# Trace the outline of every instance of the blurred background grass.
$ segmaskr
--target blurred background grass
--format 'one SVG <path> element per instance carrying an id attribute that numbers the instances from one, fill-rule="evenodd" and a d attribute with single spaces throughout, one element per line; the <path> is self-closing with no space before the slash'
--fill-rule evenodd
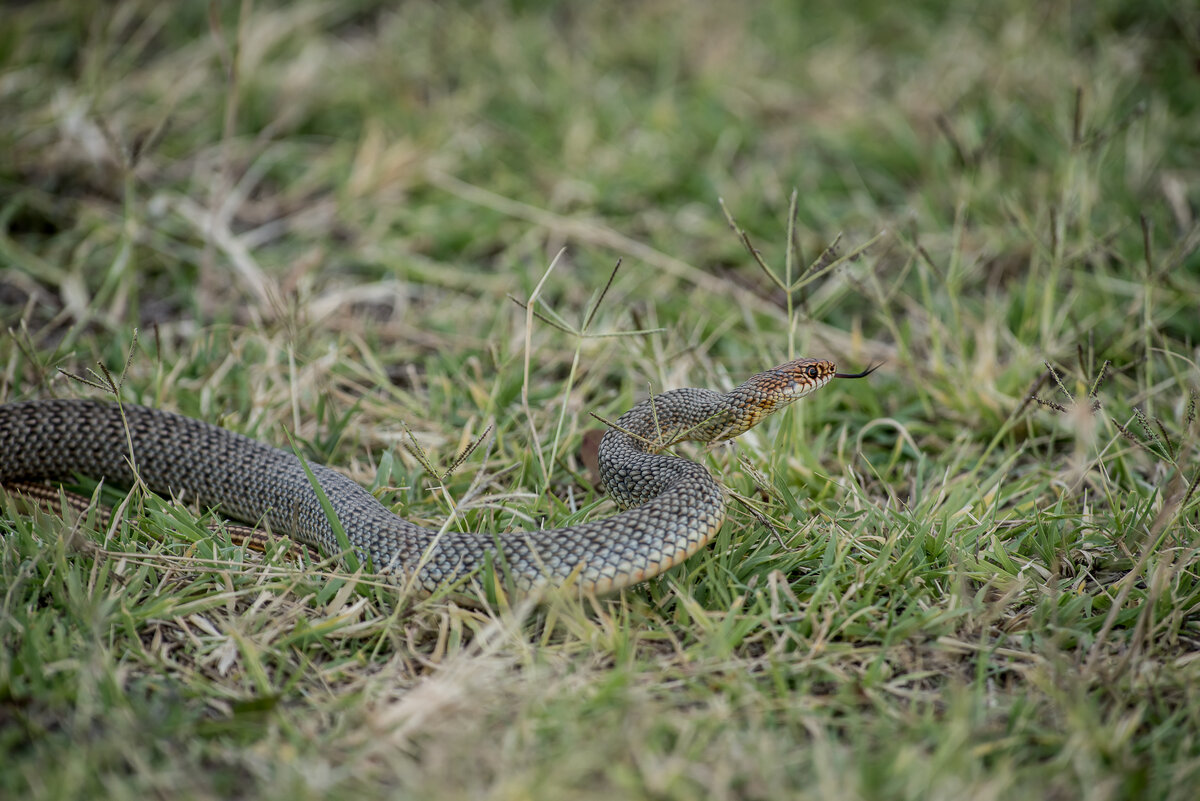
<path id="1" fill-rule="evenodd" d="M 353 792 L 439 798 L 1191 797 L 1200 767 L 1198 738 L 1195 395 L 1200 314 L 1200 12 L 1184 3 L 714 3 L 57 2 L 7 5 L 0 41 L 0 316 L 11 333 L 0 348 L 0 400 L 95 393 L 61 376 L 103 364 L 118 374 L 139 331 L 122 393 L 283 443 L 285 427 L 415 519 L 437 524 L 457 508 L 465 526 L 512 528 L 605 515 L 578 451 L 592 411 L 613 417 L 652 388 L 729 385 L 794 353 L 832 356 L 849 369 L 887 358 L 873 379 L 824 391 L 710 464 L 777 529 L 739 510 L 713 547 L 664 579 L 595 606 L 470 610 L 304 573 L 280 558 L 260 566 L 152 501 L 140 523 L 71 540 L 63 523 L 6 514 L 0 630 L 0 786 L 20 797 L 329 797 Z M 442 487 L 403 448 L 406 427 L 440 466 L 492 423 L 488 445 Z M 582 338 L 528 317 L 508 294 L 578 327 L 619 258 L 623 264 L 588 333 L 654 333 Z M 761 254 L 763 270 L 728 225 L 727 211 Z"/>

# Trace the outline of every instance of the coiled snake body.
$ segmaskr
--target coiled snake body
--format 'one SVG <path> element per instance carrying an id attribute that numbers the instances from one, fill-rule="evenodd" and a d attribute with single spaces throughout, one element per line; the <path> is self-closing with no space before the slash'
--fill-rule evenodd
<path id="1" fill-rule="evenodd" d="M 668 391 L 635 405 L 604 435 L 599 452 L 601 476 L 622 512 L 612 517 L 565 528 L 493 534 L 424 529 L 392 513 L 354 481 L 324 466 L 309 465 L 353 547 L 375 569 L 429 593 L 467 576 L 490 560 L 520 590 L 572 581 L 584 592 L 609 592 L 647 579 L 682 561 L 705 545 L 719 529 L 726 513 L 723 491 L 703 465 L 658 452 L 679 440 L 718 441 L 737 436 L 771 413 L 839 377 L 854 378 L 868 374 L 840 375 L 830 360 L 799 359 L 759 374 L 725 394 L 693 388 Z M 295 454 L 194 419 L 141 406 L 84 400 L 37 400 L 0 405 L 0 483 L 22 480 L 63 480 L 82 475 L 130 487 L 138 476 L 151 490 L 217 508 L 226 517 L 261 525 L 332 553 L 341 552 L 337 537 L 303 466 Z"/>

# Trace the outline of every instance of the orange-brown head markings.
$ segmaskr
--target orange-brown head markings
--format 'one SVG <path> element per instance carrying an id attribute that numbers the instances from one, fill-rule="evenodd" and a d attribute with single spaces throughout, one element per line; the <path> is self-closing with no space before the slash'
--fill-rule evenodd
<path id="1" fill-rule="evenodd" d="M 722 438 L 730 438 L 754 426 L 765 417 L 824 386 L 835 378 L 861 378 L 873 372 L 878 364 L 858 374 L 839 373 L 834 363 L 828 359 L 800 358 L 755 375 L 729 393 L 732 404 L 740 408 L 742 413 L 735 417 Z"/>
<path id="2" fill-rule="evenodd" d="M 757 407 L 764 415 L 778 409 L 816 390 L 828 383 L 836 375 L 836 367 L 833 362 L 824 359 L 802 358 L 794 360 L 757 374 L 738 387 L 739 394 L 745 395 L 749 405 Z"/>
<path id="3" fill-rule="evenodd" d="M 781 365 L 766 373 L 776 377 L 780 385 L 782 394 L 790 401 L 804 396 L 827 384 L 836 375 L 836 365 L 830 360 L 802 358 Z"/>

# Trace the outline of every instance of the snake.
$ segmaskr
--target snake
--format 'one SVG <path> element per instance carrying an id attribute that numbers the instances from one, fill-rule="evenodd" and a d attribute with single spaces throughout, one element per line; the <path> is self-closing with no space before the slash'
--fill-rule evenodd
<path id="1" fill-rule="evenodd" d="M 141 484 L 153 492 L 212 508 L 224 517 L 249 523 L 345 558 L 347 546 L 370 570 L 427 595 L 464 581 L 489 566 L 514 589 L 526 592 L 549 586 L 572 586 L 585 593 L 606 594 L 642 582 L 686 560 L 706 545 L 720 529 L 726 516 L 726 493 L 704 465 L 663 451 L 681 441 L 718 442 L 732 439 L 788 405 L 839 378 L 862 378 L 879 365 L 855 374 L 840 373 L 831 359 L 799 358 L 757 374 L 725 393 L 696 387 L 668 390 L 640 401 L 607 428 L 598 449 L 600 479 L 620 511 L 613 516 L 561 528 L 493 533 L 424 528 L 394 513 L 354 480 L 331 468 L 301 459 L 295 450 L 279 448 L 203 421 L 154 408 L 108 400 L 40 399 L 0 404 L 0 483 L 96 479 L 127 487 Z"/>

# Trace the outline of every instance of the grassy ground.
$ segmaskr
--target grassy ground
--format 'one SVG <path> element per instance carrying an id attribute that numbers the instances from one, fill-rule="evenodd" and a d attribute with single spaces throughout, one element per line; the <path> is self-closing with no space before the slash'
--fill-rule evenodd
<path id="1" fill-rule="evenodd" d="M 653 389 L 728 385 L 794 354 L 828 355 L 850 370 L 887 359 L 869 381 L 835 384 L 726 449 L 694 450 L 758 515 L 738 504 L 715 544 L 666 576 L 610 599 L 520 604 L 409 599 L 327 564 L 303 567 L 285 553 L 259 560 L 206 531 L 193 513 L 138 496 L 118 526 L 22 514 L 5 502 L 0 532 L 0 795 L 16 798 L 641 798 L 1193 798 L 1200 775 L 1200 453 L 1196 448 L 1200 282 L 1200 15 L 1177 2 L 812 4 L 664 2 L 593 4 L 119 3 L 108 16 L 68 0 L 8 7 L 0 34 L 0 311 L 0 400 L 105 394 L 65 376 L 108 367 L 125 398 L 183 411 L 283 445 L 294 431 L 312 458 L 340 466 L 415 521 L 507 529 L 566 523 L 610 514 L 580 458 L 584 433 Z M 492 424 L 482 446 L 447 480 L 430 474 L 405 446 L 410 432 L 438 470 Z M 618 259 L 622 269 L 584 332 L 590 308 Z M 728 213 L 762 255 L 763 270 L 727 223 Z M 539 302 L 535 318 L 505 296 Z"/>

